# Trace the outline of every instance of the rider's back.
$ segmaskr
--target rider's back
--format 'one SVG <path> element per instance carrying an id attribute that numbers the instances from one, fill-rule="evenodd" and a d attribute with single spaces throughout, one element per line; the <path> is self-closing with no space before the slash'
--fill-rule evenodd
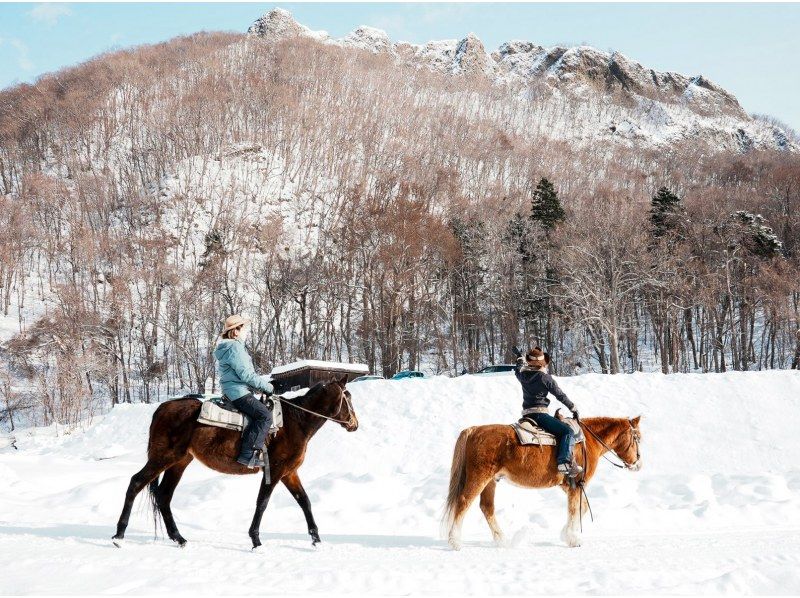
<path id="1" fill-rule="evenodd" d="M 547 393 L 551 393 L 570 410 L 573 410 L 574 406 L 549 373 L 542 370 L 519 365 L 515 370 L 515 374 L 521 385 L 523 390 L 523 410 L 534 408 L 545 408 L 549 406 L 550 401 Z"/>
<path id="2" fill-rule="evenodd" d="M 235 400 L 249 394 L 251 387 L 271 393 L 273 389 L 267 376 L 260 376 L 256 374 L 250 356 L 242 343 L 232 339 L 223 339 L 218 344 L 214 352 L 219 368 L 220 383 L 223 393 L 231 400 Z"/>

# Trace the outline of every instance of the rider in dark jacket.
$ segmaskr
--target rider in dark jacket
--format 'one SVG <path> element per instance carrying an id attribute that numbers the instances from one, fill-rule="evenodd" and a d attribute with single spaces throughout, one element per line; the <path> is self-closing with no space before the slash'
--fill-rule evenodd
<path id="1" fill-rule="evenodd" d="M 549 355 L 537 347 L 528 351 L 524 358 L 519 350 L 514 346 L 514 352 L 517 357 L 517 364 L 515 368 L 515 374 L 523 389 L 523 416 L 532 420 L 542 429 L 554 435 L 558 442 L 557 455 L 558 471 L 570 477 L 577 477 L 583 469 L 578 465 L 573 463 L 572 457 L 575 440 L 573 428 L 547 413 L 547 409 L 550 403 L 548 393 L 552 394 L 571 411 L 576 420 L 579 416 L 577 409 L 546 370 L 550 360 Z"/>

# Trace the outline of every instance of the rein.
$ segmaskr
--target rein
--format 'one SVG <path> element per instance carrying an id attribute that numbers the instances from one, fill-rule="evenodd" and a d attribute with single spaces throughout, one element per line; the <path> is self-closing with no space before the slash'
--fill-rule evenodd
<path id="1" fill-rule="evenodd" d="M 579 425 L 610 452 L 614 453 L 622 462 L 622 465 L 615 463 L 603 454 L 602 456 L 610 463 L 618 468 L 630 469 L 638 463 L 640 459 L 639 445 L 638 444 L 639 440 L 637 431 L 631 426 L 631 443 L 627 446 L 636 442 L 636 448 L 637 458 L 634 463 L 630 465 L 620 458 L 612 448 L 610 447 L 587 426 L 582 421 L 578 420 Z M 585 485 L 583 479 L 579 484 L 580 489 L 586 501 L 592 521 L 593 521 L 593 513 L 585 489 Z M 582 522 L 583 510 L 582 512 L 583 500 L 579 498 L 579 520 L 582 534 L 583 533 Z M 587 450 L 585 442 L 583 446 L 584 458 L 584 476 L 586 475 L 587 457 Z"/>
<path id="2" fill-rule="evenodd" d="M 300 406 L 285 398 L 280 395 L 274 395 L 270 398 L 279 400 L 282 404 L 291 406 L 297 409 L 327 420 L 344 425 L 348 425 L 352 423 L 352 418 L 347 421 L 337 419 L 311 410 Z M 345 396 L 343 391 L 339 403 L 339 411 L 340 409 Z"/>

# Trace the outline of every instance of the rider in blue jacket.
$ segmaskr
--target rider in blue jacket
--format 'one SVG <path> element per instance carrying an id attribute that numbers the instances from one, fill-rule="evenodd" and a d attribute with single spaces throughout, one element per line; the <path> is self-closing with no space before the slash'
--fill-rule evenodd
<path id="1" fill-rule="evenodd" d="M 515 368 L 515 374 L 523 389 L 523 416 L 532 420 L 542 429 L 554 435 L 558 441 L 557 454 L 558 471 L 569 477 L 577 477 L 582 471 L 582 467 L 574 463 L 572 458 L 575 441 L 575 435 L 572 427 L 548 414 L 549 399 L 548 393 L 552 394 L 572 412 L 574 418 L 578 419 L 579 415 L 575 406 L 561 389 L 546 369 L 550 361 L 549 355 L 537 347 L 528 351 L 524 358 L 519 350 L 514 346 L 513 351 L 517 357 L 517 364 Z"/>
<path id="2" fill-rule="evenodd" d="M 232 315 L 226 319 L 223 331 L 214 353 L 219 369 L 220 381 L 223 393 L 237 409 L 247 415 L 250 421 L 242 436 L 242 443 L 237 462 L 251 468 L 264 467 L 263 450 L 266 437 L 272 422 L 272 412 L 252 394 L 251 389 L 259 390 L 272 395 L 273 389 L 268 376 L 256 375 L 251 359 L 244 345 L 250 320 L 237 315 Z"/>

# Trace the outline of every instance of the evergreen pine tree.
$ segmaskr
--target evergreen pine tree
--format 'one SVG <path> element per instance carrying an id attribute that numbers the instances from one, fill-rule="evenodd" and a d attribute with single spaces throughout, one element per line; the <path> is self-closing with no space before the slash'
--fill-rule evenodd
<path id="1" fill-rule="evenodd" d="M 540 223 L 544 229 L 548 232 L 554 228 L 558 222 L 563 221 L 565 217 L 565 213 L 561 205 L 558 195 L 553 186 L 547 178 L 542 178 L 538 184 L 533 194 L 531 219 Z"/>
<path id="2" fill-rule="evenodd" d="M 682 212 L 681 199 L 665 187 L 661 187 L 651 201 L 650 219 L 652 227 L 652 232 L 655 237 L 662 237 L 677 226 L 678 222 L 677 216 Z"/>

